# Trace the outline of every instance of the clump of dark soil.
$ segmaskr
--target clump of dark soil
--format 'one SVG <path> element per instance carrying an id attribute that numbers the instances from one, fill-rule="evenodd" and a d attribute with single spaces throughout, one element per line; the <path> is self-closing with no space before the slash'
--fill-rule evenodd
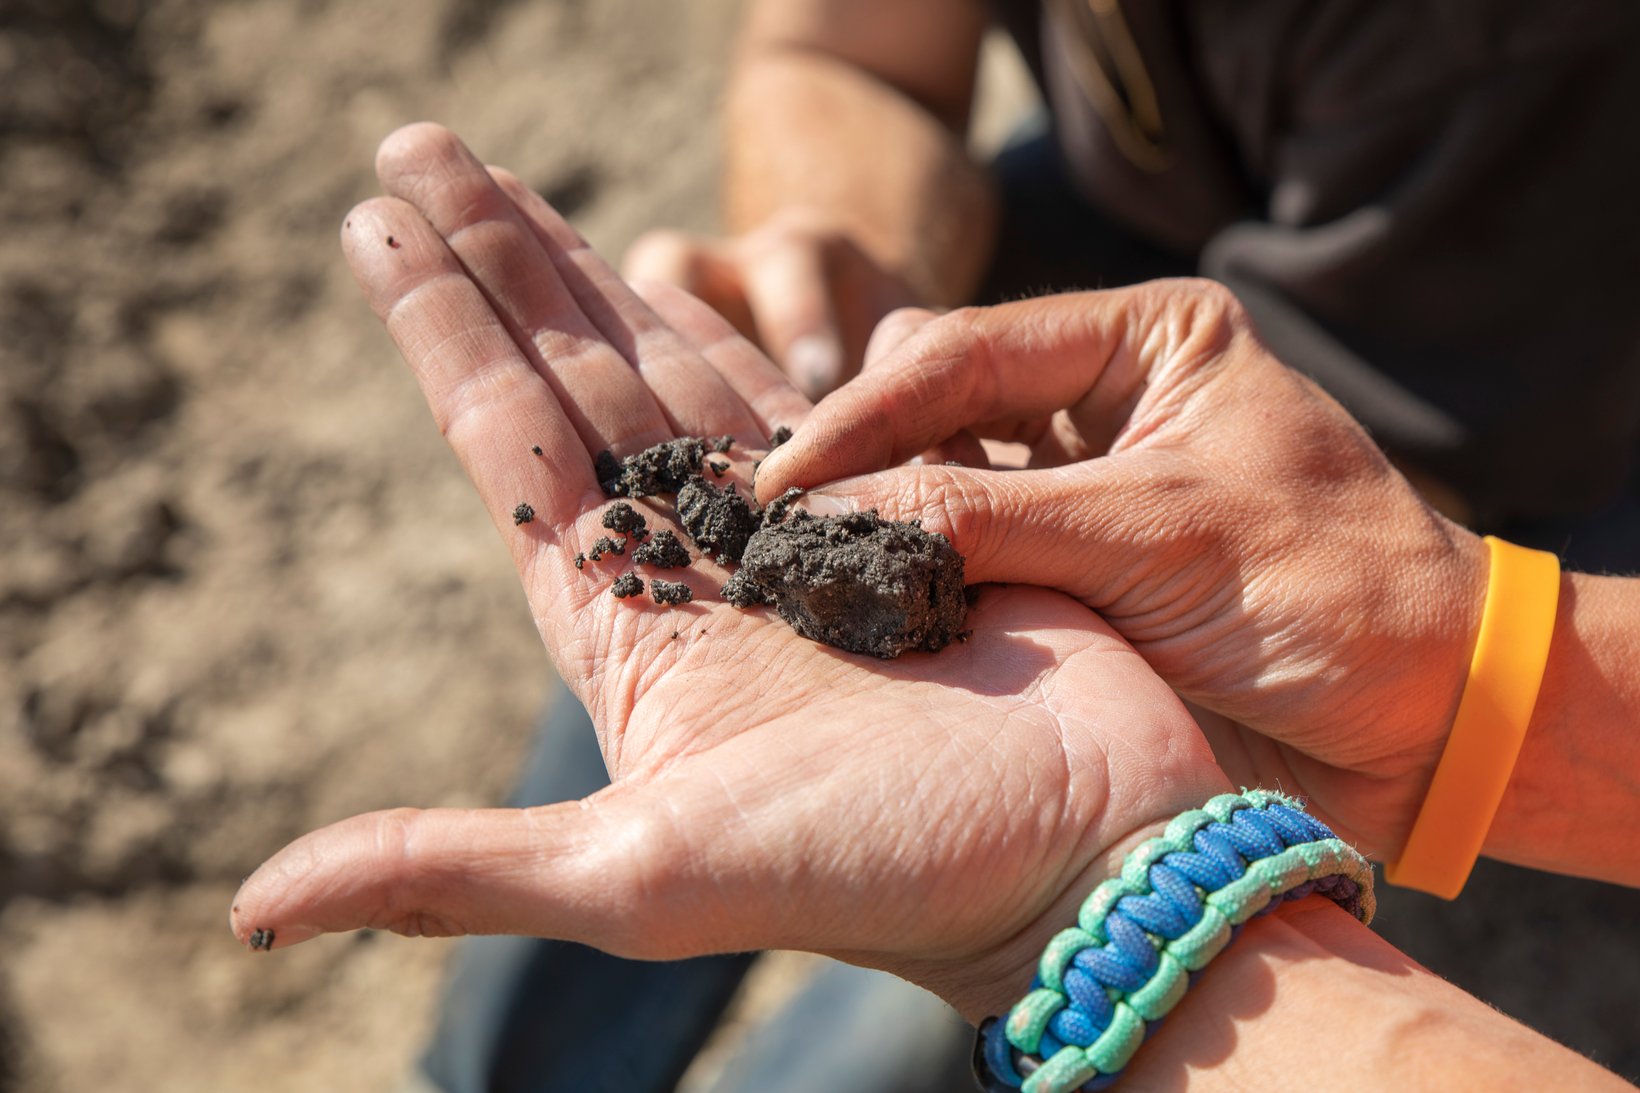
<path id="1" fill-rule="evenodd" d="M 693 591 L 688 585 L 680 582 L 671 582 L 655 578 L 651 583 L 651 594 L 655 603 L 666 605 L 684 604 L 693 601 Z"/>
<path id="2" fill-rule="evenodd" d="M 612 584 L 610 590 L 612 596 L 623 599 L 639 595 L 643 592 L 645 586 L 643 580 L 634 573 L 626 572 L 617 577 Z"/>
<path id="3" fill-rule="evenodd" d="M 769 446 L 771 451 L 780 446 L 791 439 L 793 432 L 788 426 L 781 425 L 777 427 L 769 439 Z"/>
<path id="4" fill-rule="evenodd" d="M 742 608 L 771 602 L 782 618 L 803 636 L 853 652 L 890 659 L 908 650 L 936 651 L 964 636 L 965 604 L 962 558 L 944 536 L 924 531 L 919 525 L 886 521 L 872 511 L 818 519 L 802 514 L 785 523 L 767 524 L 752 537 L 741 559 L 741 568 L 722 590 L 726 600 Z"/>
<path id="5" fill-rule="evenodd" d="M 617 501 L 604 512 L 602 519 L 602 526 L 617 533 L 630 535 L 635 532 L 642 533 L 646 528 L 646 519 L 629 504 L 623 501 Z"/>
<path id="6" fill-rule="evenodd" d="M 261 951 L 270 951 L 275 941 L 275 932 L 271 929 L 259 928 L 253 931 L 249 939 L 249 946 L 252 950 Z"/>
<path id="7" fill-rule="evenodd" d="M 648 565 L 661 569 L 680 568 L 687 567 L 690 563 L 690 556 L 687 549 L 672 531 L 663 529 L 654 533 L 650 541 L 639 546 L 633 553 L 634 564 Z"/>
<path id="8" fill-rule="evenodd" d="M 792 504 L 806 491 L 801 487 L 794 486 L 787 489 L 784 493 L 769 504 L 763 511 L 761 521 L 763 526 L 782 523 L 787 518 Z"/>
<path id="9" fill-rule="evenodd" d="M 714 438 L 709 445 L 711 451 L 720 454 L 728 453 L 731 449 L 734 443 L 734 437 L 730 435 L 725 435 Z"/>
<path id="10" fill-rule="evenodd" d="M 677 493 L 677 512 L 684 529 L 700 549 L 716 554 L 720 561 L 739 561 L 753 532 L 758 528 L 758 517 L 733 484 L 722 491 L 695 474 Z"/>
<path id="11" fill-rule="evenodd" d="M 679 437 L 618 461 L 607 449 L 595 456 L 595 469 L 601 487 L 607 496 L 639 497 L 678 492 L 691 477 L 696 475 L 706 450 L 706 441 L 696 437 Z"/>
<path id="12" fill-rule="evenodd" d="M 535 512 L 532 506 L 526 503 L 519 503 L 512 512 L 512 516 L 515 526 L 531 523 L 535 517 Z"/>
<path id="13" fill-rule="evenodd" d="M 596 540 L 589 555 L 590 560 L 595 562 L 600 560 L 604 554 L 621 555 L 625 554 L 625 542 L 604 536 Z"/>

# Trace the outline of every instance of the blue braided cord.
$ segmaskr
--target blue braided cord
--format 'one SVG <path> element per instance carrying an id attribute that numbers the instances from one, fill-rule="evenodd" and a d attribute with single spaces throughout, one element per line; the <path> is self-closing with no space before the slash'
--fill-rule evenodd
<path id="1" fill-rule="evenodd" d="M 1246 863 L 1224 832 L 1222 826 L 1202 829 L 1195 835 L 1192 841 L 1198 852 L 1214 860 L 1227 870 L 1233 879 L 1238 879 L 1245 873 Z"/>
<path id="2" fill-rule="evenodd" d="M 1196 886 L 1167 860 L 1163 860 L 1151 868 L 1150 879 L 1153 888 L 1175 908 L 1185 921 L 1184 930 L 1200 919 L 1203 905 L 1201 895 Z M 1158 930 L 1171 941 L 1179 935 Z"/>
<path id="3" fill-rule="evenodd" d="M 1173 852 L 1166 855 L 1162 860 L 1168 867 L 1176 871 L 1195 886 L 1208 891 L 1216 890 L 1233 881 L 1237 875 L 1217 859 L 1205 854 L 1186 852 Z"/>
<path id="4" fill-rule="evenodd" d="M 1084 1012 L 1090 1021 L 1100 1029 L 1107 1027 L 1114 1016 L 1113 1004 L 1104 986 L 1097 979 L 1077 967 L 1069 967 L 1063 977 L 1063 984 L 1072 1006 Z"/>
<path id="5" fill-rule="evenodd" d="M 1270 879 L 1342 865 L 1346 872 L 1319 875 L 1273 895 L 1253 916 L 1265 915 L 1284 902 L 1322 893 L 1365 921 L 1372 911 L 1371 868 L 1298 804 L 1275 794 L 1256 790 L 1220 797 L 1170 823 L 1166 838 L 1152 839 L 1130 854 L 1120 875 L 1104 882 L 1085 902 L 1076 927 L 1055 937 L 1029 994 L 1005 1020 L 991 1019 L 983 1028 L 975 1068 L 987 1092 L 1042 1086 L 1042 1093 L 1071 1093 L 1062 1080 L 1094 1071 L 1075 1093 L 1106 1089 L 1119 1078 L 1140 1034 L 1148 1040 L 1178 996 L 1180 973 L 1191 986 L 1222 943 L 1214 938 L 1204 897 L 1243 878 L 1251 863 L 1286 854 L 1276 872 L 1260 871 Z M 1214 900 L 1216 920 L 1232 940 L 1243 926 L 1225 922 L 1225 915 L 1247 916 L 1251 895 L 1240 894 L 1227 904 Z M 1171 970 L 1161 967 L 1163 949 L 1176 940 L 1185 947 L 1167 957 Z M 1052 1058 L 1054 1074 L 1032 1078 Z M 1053 990 L 1044 989 L 1042 976 L 1052 976 Z"/>

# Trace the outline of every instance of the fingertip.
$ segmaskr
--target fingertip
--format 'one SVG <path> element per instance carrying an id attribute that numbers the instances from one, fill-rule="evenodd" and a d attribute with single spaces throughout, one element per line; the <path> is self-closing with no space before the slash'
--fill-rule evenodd
<path id="1" fill-rule="evenodd" d="M 431 158 L 445 158 L 451 155 L 470 154 L 459 138 L 448 128 L 430 121 L 419 121 L 404 125 L 390 133 L 379 144 L 375 160 L 376 175 L 383 186 L 391 191 L 396 183 L 407 171 L 424 163 Z"/>
<path id="2" fill-rule="evenodd" d="M 787 374 L 810 401 L 818 401 L 840 386 L 844 379 L 843 347 L 834 331 L 826 330 L 802 335 L 793 340 L 787 349 L 783 361 Z"/>

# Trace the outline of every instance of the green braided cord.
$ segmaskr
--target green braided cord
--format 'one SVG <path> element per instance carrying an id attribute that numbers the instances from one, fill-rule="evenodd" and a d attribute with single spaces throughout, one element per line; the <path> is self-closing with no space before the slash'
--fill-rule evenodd
<path id="1" fill-rule="evenodd" d="M 1145 1038 L 1147 1024 L 1167 1015 L 1185 994 L 1191 973 L 1202 970 L 1230 941 L 1233 930 L 1266 908 L 1273 899 L 1310 881 L 1340 874 L 1359 886 L 1358 916 L 1369 923 L 1375 911 L 1371 866 L 1359 853 L 1336 837 L 1292 845 L 1277 854 L 1248 862 L 1242 876 L 1203 896 L 1202 920 L 1172 941 L 1151 933 L 1159 954 L 1156 969 L 1146 983 L 1130 992 L 1107 986 L 1115 1016 L 1088 1048 L 1066 1045 L 1024 1080 L 1023 1093 L 1065 1093 L 1100 1075 L 1113 1074 L 1126 1066 Z M 1106 919 L 1122 897 L 1151 895 L 1150 868 L 1171 852 L 1193 853 L 1195 834 L 1208 825 L 1229 823 L 1237 810 L 1276 804 L 1301 812 L 1302 806 L 1281 794 L 1249 789 L 1241 794 L 1223 794 L 1173 819 L 1161 835 L 1147 840 L 1127 856 L 1120 873 L 1105 880 L 1082 903 L 1075 927 L 1058 932 L 1045 948 L 1037 969 L 1040 984 L 1012 1008 L 1005 1021 L 1006 1040 L 1025 1054 L 1036 1054 L 1048 1024 L 1066 1003 L 1063 976 L 1074 957 L 1084 948 L 1107 944 Z"/>

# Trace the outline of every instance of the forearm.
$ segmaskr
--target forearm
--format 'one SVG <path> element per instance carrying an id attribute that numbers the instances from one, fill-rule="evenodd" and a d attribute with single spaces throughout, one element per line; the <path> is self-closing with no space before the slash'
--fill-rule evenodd
<path id="1" fill-rule="evenodd" d="M 802 28 L 762 28 L 755 18 L 728 94 L 726 214 L 730 230 L 743 233 L 781 212 L 799 212 L 843 228 L 884 268 L 901 276 L 926 303 L 949 306 L 965 302 L 976 287 L 990 254 L 995 226 L 995 203 L 987 174 L 967 156 L 961 130 L 966 120 L 965 83 L 942 104 L 926 103 L 862 63 L 833 51 L 830 43 L 804 44 Z M 943 45 L 948 65 L 962 65 L 968 36 L 977 50 L 978 27 L 958 32 L 960 41 Z"/>
<path id="2" fill-rule="evenodd" d="M 1187 1088 L 1197 1090 L 1357 1088 L 1432 1089 L 1546 1088 L 1566 1089 L 1629 1088 L 1615 1076 L 1501 1014 L 1423 969 L 1330 902 L 1310 897 L 1253 920 L 1207 970 L 1131 1063 L 1119 1088 L 1134 1091 Z"/>
<path id="3" fill-rule="evenodd" d="M 1640 580 L 1565 573 L 1562 577 L 1560 604 L 1543 683 L 1519 759 L 1484 850 L 1490 856 L 1522 864 L 1640 886 Z"/>

